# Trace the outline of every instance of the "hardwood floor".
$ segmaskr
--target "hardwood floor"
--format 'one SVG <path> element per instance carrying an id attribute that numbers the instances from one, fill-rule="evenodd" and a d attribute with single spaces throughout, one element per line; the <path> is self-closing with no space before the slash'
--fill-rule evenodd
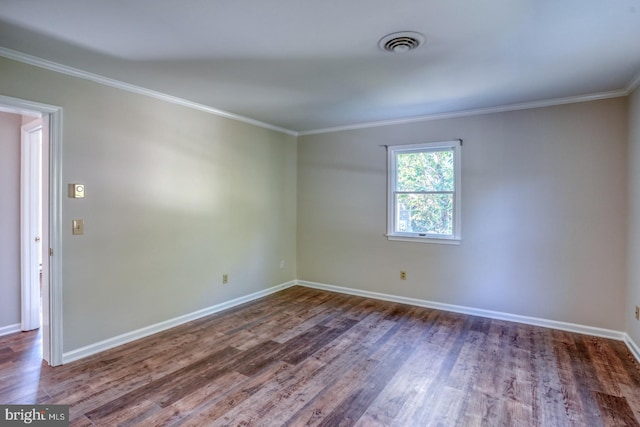
<path id="1" fill-rule="evenodd" d="M 41 363 L 37 332 L 22 333 L 0 338 L 0 403 L 70 404 L 71 425 L 216 426 L 480 426 L 640 426 L 640 367 L 622 342 L 559 331 L 296 287 L 61 367 L 51 368 Z"/>

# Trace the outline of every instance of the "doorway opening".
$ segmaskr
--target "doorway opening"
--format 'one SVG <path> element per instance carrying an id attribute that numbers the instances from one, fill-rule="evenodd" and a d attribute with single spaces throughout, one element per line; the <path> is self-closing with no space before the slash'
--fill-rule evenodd
<path id="1" fill-rule="evenodd" d="M 42 358 L 53 367 L 63 363 L 62 344 L 62 303 L 61 202 L 61 146 L 62 108 L 0 95 L 0 113 L 11 114 L 20 118 L 17 141 L 19 156 L 15 160 L 20 179 L 19 189 L 12 189 L 20 194 L 19 205 L 14 209 L 20 228 L 18 241 L 13 245 L 15 252 L 20 254 L 19 287 L 20 301 L 19 312 L 20 322 L 15 331 L 39 330 L 38 334 L 41 338 Z"/>

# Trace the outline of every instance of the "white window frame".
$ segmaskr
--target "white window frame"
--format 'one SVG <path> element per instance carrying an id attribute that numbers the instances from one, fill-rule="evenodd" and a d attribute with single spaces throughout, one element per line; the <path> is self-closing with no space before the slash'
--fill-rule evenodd
<path id="1" fill-rule="evenodd" d="M 461 240 L 461 156 L 462 140 L 452 140 L 450 141 L 423 143 L 405 145 L 387 146 L 388 163 L 387 174 L 388 179 L 387 200 L 387 240 L 450 244 L 460 244 Z M 395 231 L 395 223 L 397 216 L 395 200 L 397 189 L 396 191 L 397 166 L 396 161 L 398 153 L 436 151 L 443 149 L 453 150 L 454 156 L 453 227 L 453 233 L 450 235 Z"/>

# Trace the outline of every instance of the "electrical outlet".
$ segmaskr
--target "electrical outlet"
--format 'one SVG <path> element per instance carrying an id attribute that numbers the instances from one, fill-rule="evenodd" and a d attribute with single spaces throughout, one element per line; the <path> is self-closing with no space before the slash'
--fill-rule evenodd
<path id="1" fill-rule="evenodd" d="M 402 270 L 400 272 L 400 279 L 402 280 L 406 280 L 406 271 Z"/>
<path id="2" fill-rule="evenodd" d="M 223 284 L 227 284 L 228 282 L 228 274 L 223 274 L 222 278 L 222 282 Z"/>
<path id="3" fill-rule="evenodd" d="M 640 306 L 636 306 L 635 311 L 635 316 L 636 320 L 640 320 Z"/>
<path id="4" fill-rule="evenodd" d="M 280 269 L 284 269 L 285 267 L 285 262 L 286 261 L 282 260 L 280 262 Z"/>

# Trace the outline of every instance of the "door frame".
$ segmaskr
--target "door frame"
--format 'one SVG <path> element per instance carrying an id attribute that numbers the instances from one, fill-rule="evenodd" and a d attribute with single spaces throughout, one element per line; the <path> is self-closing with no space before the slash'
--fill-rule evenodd
<path id="1" fill-rule="evenodd" d="M 49 252 L 48 263 L 43 260 L 44 265 L 48 264 L 47 273 L 48 278 L 43 285 L 43 323 L 42 328 L 43 346 L 43 358 L 52 366 L 62 365 L 63 359 L 63 309 L 62 298 L 63 294 L 62 269 L 63 262 L 62 243 L 62 196 L 63 192 L 62 175 L 62 134 L 63 112 L 62 107 L 0 95 L 0 108 L 5 107 L 10 111 L 18 114 L 32 112 L 40 112 L 43 117 L 43 142 L 48 135 L 48 150 L 43 147 L 43 153 L 48 152 L 48 156 L 43 156 L 43 170 L 47 169 L 44 164 L 48 160 L 48 173 L 49 189 L 43 189 L 43 199 L 48 198 L 48 209 L 43 214 L 43 223 L 48 222 L 48 240 Z M 48 118 L 48 133 L 46 124 Z"/>

